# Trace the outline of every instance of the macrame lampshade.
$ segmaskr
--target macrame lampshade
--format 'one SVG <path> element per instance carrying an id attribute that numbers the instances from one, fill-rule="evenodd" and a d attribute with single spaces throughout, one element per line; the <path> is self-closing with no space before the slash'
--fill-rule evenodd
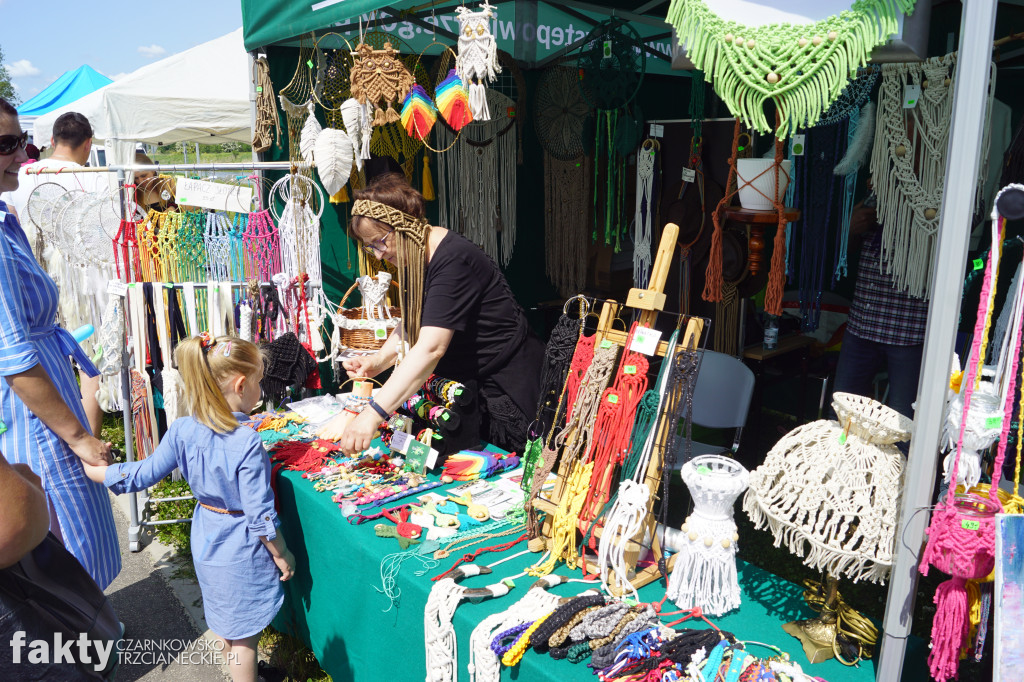
<path id="1" fill-rule="evenodd" d="M 833 405 L 840 421 L 820 420 L 798 427 L 782 438 L 768 454 L 764 463 L 754 471 L 742 506 L 757 528 L 770 528 L 777 546 L 784 544 L 809 567 L 838 576 L 883 582 L 891 569 L 904 466 L 903 456 L 893 443 L 908 440 L 913 423 L 904 416 L 866 397 L 836 392 Z"/>
<path id="2" fill-rule="evenodd" d="M 667 595 L 682 609 L 700 607 L 705 613 L 717 616 L 739 607 L 740 595 L 735 558 L 738 536 L 733 514 L 733 504 L 748 486 L 749 472 L 734 459 L 720 455 L 701 455 L 683 464 L 681 475 L 693 498 L 694 509 L 681 528 L 683 534 L 682 545 L 669 581 Z"/>

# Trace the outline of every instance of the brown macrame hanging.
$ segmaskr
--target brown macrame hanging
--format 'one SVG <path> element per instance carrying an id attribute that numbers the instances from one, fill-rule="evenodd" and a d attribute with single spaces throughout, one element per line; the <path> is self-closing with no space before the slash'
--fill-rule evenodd
<path id="1" fill-rule="evenodd" d="M 274 144 L 280 145 L 280 128 L 268 63 L 266 57 L 260 57 L 254 61 L 254 79 L 256 91 L 256 119 L 253 131 L 252 150 L 258 153 L 267 151 L 272 146 L 270 130 L 274 129 Z"/>
<path id="2" fill-rule="evenodd" d="M 364 42 L 359 43 L 353 52 L 353 61 L 351 69 L 351 94 L 362 104 L 369 102 L 375 106 L 373 125 L 378 126 L 399 121 L 400 117 L 393 104 L 402 102 L 415 80 L 389 40 L 379 49 Z M 388 107 L 386 111 L 381 108 L 382 103 Z"/>
<path id="3" fill-rule="evenodd" d="M 752 186 L 765 173 L 773 172 L 775 177 L 775 197 L 770 197 L 757 190 L 763 196 L 771 202 L 777 215 L 777 230 L 775 235 L 764 308 L 768 314 L 778 316 L 782 314 L 782 299 L 785 280 L 785 242 L 786 210 L 778 191 L 784 145 L 780 139 L 775 138 L 774 164 L 758 175 L 744 182 L 743 187 Z M 723 300 L 722 242 L 724 214 L 739 190 L 736 167 L 741 135 L 741 121 L 737 118 L 735 123 L 731 154 L 729 160 L 728 191 L 713 213 L 713 230 L 704 291 L 702 296 L 705 301 L 718 302 Z M 776 117 L 778 126 L 779 116 L 777 112 Z"/>

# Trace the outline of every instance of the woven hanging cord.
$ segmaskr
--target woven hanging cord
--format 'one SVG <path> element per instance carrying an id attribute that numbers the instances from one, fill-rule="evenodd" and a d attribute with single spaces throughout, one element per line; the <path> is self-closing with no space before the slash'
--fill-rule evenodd
<path id="1" fill-rule="evenodd" d="M 275 133 L 274 140 L 276 144 L 280 145 L 280 129 L 270 73 L 269 65 L 265 57 L 259 57 L 254 62 L 256 97 L 256 119 L 253 129 L 253 138 L 252 143 L 253 151 L 260 153 L 269 150 L 272 142 L 270 132 L 272 127 Z"/>
<path id="2" fill-rule="evenodd" d="M 645 287 L 649 281 L 652 262 L 652 248 L 655 208 L 657 200 L 655 192 L 655 177 L 658 164 L 658 151 L 660 147 L 655 140 L 646 140 L 637 153 L 637 164 L 636 207 L 634 215 L 634 242 L 633 275 L 634 287 Z"/>

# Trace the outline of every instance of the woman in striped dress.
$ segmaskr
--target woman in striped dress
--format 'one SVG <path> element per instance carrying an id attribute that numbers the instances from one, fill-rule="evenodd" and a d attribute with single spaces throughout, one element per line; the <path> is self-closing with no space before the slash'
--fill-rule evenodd
<path id="1" fill-rule="evenodd" d="M 81 370 L 92 377 L 98 372 L 71 335 L 56 323 L 59 289 L 35 260 L 25 234 L 17 218 L 0 201 L 0 377 L 0 450 L 9 462 L 26 463 L 41 478 L 51 510 L 51 528 L 103 589 L 109 585 L 120 570 L 121 560 L 109 498 L 103 486 L 87 479 L 80 460 L 99 466 L 110 462 L 110 446 L 92 436 L 69 355 L 74 357 Z M 15 109 L 0 97 L 0 193 L 18 189 L 18 169 L 27 158 L 24 138 Z"/>

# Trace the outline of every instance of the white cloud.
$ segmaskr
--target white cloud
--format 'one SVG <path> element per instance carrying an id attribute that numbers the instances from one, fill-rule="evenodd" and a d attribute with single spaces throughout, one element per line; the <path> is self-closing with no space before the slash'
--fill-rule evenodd
<path id="1" fill-rule="evenodd" d="M 138 46 L 138 52 L 150 59 L 154 59 L 162 56 L 166 54 L 166 49 L 159 45 L 154 44 L 147 46 Z"/>
<path id="2" fill-rule="evenodd" d="M 110 76 L 108 76 L 111 80 L 116 81 L 121 79 L 131 74 L 128 72 L 120 72 Z"/>
<path id="3" fill-rule="evenodd" d="M 14 61 L 7 65 L 9 75 L 13 78 L 18 78 L 36 76 L 41 73 L 40 69 L 35 66 L 27 59 Z"/>

